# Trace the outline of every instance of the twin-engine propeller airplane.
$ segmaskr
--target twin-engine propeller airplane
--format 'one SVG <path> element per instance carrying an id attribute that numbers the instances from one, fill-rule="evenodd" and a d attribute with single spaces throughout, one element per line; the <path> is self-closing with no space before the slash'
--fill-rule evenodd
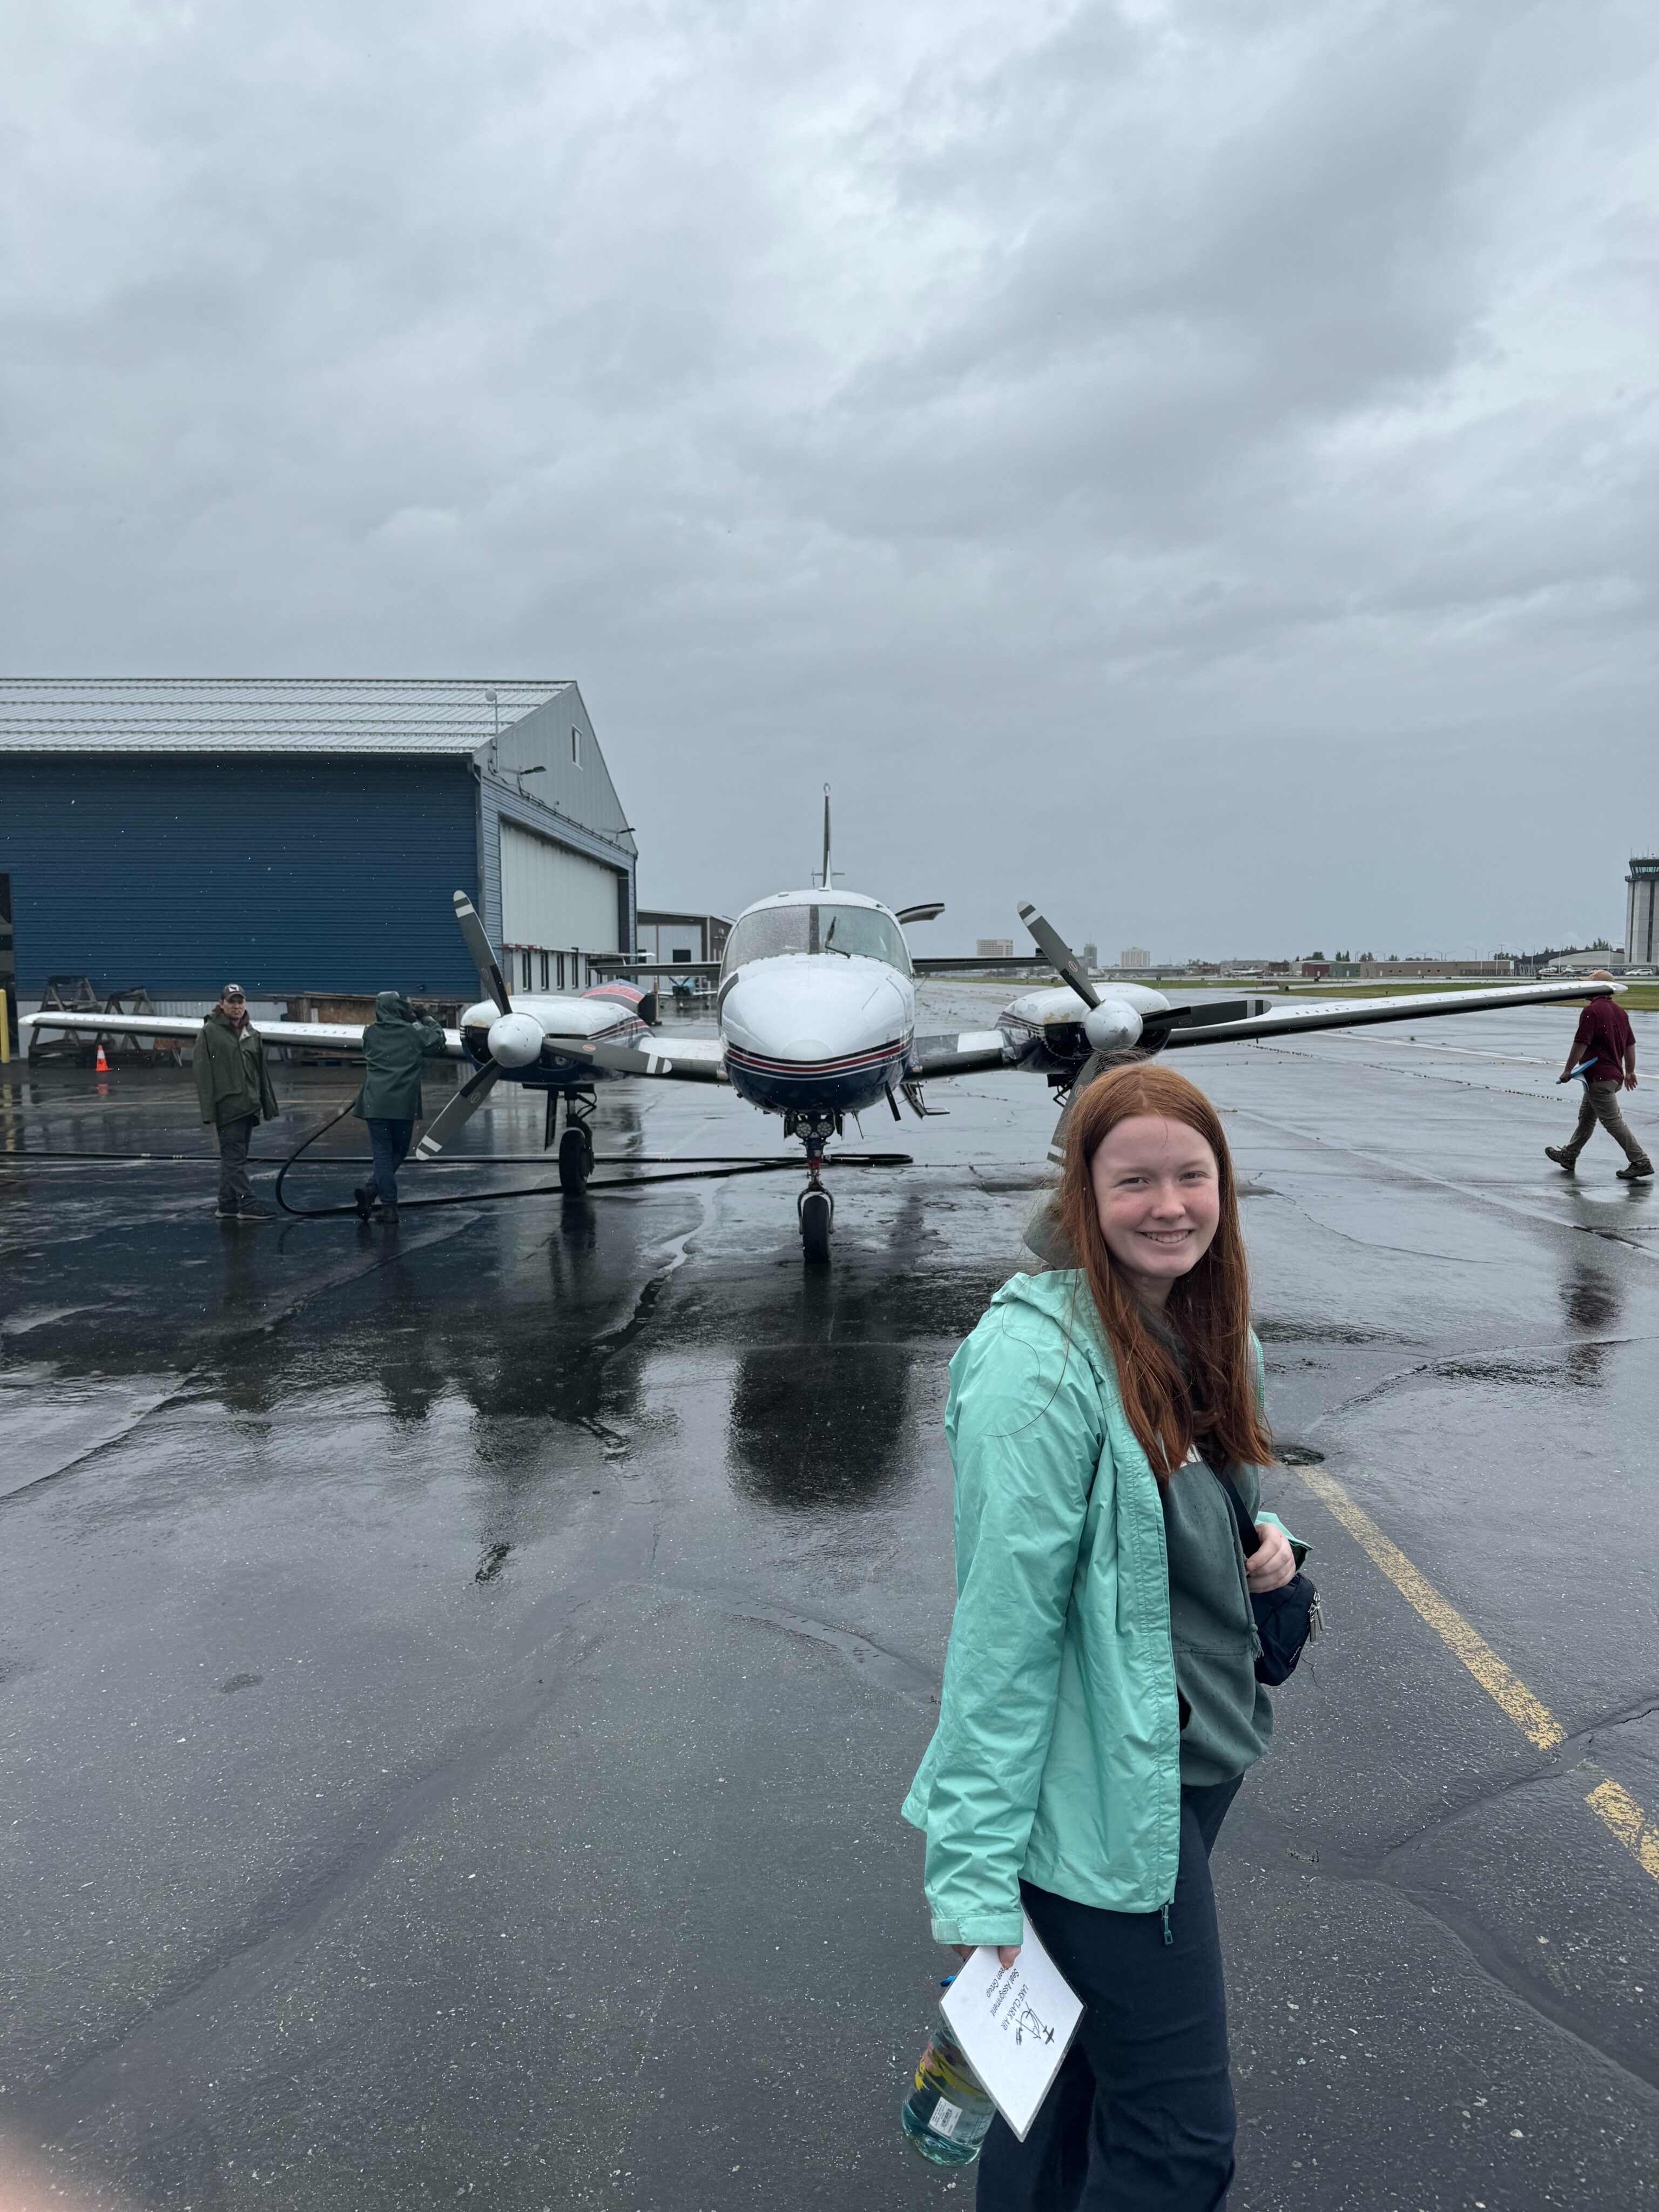
<path id="1" fill-rule="evenodd" d="M 1150 988 L 1114 982 L 1097 990 L 1066 943 L 1031 904 L 1018 909 L 1042 959 L 1061 982 L 1015 997 L 988 1030 L 916 1035 L 915 977 L 1031 967 L 1034 961 L 911 958 L 901 925 L 941 914 L 942 903 L 890 910 L 872 897 L 820 886 L 762 899 L 738 917 L 717 969 L 720 1041 L 662 1048 L 600 1041 L 584 1049 L 597 1066 L 655 1079 L 726 1080 L 749 1102 L 783 1119 L 785 1135 L 803 1139 L 809 1181 L 797 1204 L 806 1258 L 827 1258 L 834 1204 L 820 1177 L 826 1144 L 849 1115 L 884 1102 L 900 1119 L 899 1098 L 924 1115 L 923 1083 L 1007 1066 L 1042 1074 L 1066 1103 L 1049 1154 L 1059 1159 L 1066 1111 L 1077 1089 L 1123 1056 L 1285 1034 L 1578 1000 L 1621 988 L 1610 981 L 1534 984 L 1350 1002 L 1284 1003 L 1258 997 L 1181 1002 Z M 652 963 L 617 963 L 632 975 L 656 973 Z M 832 884 L 826 838 L 823 884 Z"/>
<path id="2" fill-rule="evenodd" d="M 924 1116 L 924 1083 L 1006 1067 L 1041 1074 L 1064 1100 L 1121 1056 L 1337 1028 L 1582 1000 L 1620 990 L 1613 982 L 1579 980 L 1343 1002 L 1277 1002 L 1261 997 L 1181 1001 L 1149 988 L 1113 983 L 1098 990 L 1067 945 L 1033 906 L 1018 909 L 1042 959 L 1060 981 L 1012 999 L 989 1030 L 917 1036 L 915 977 L 1032 967 L 1036 961 L 912 958 L 902 926 L 938 916 L 940 902 L 891 909 L 872 897 L 832 888 L 827 819 L 822 884 L 757 901 L 736 920 L 720 962 L 672 969 L 716 977 L 717 1037 L 661 1042 L 643 1017 L 651 1009 L 637 988 L 617 980 L 582 994 L 511 997 L 483 924 L 465 894 L 455 893 L 457 920 L 487 994 L 445 1036 L 447 1052 L 473 1068 L 422 1138 L 417 1157 L 441 1153 L 501 1079 L 547 1093 L 546 1145 L 552 1145 L 561 1099 L 566 1107 L 558 1168 L 562 1189 L 580 1191 L 594 1164 L 588 1125 L 599 1079 L 635 1078 L 726 1084 L 803 1142 L 808 1182 L 797 1204 L 805 1258 L 828 1259 L 834 1203 L 821 1178 L 827 1145 L 850 1115 L 884 1103 L 899 1120 L 902 1101 Z M 201 1028 L 196 1019 L 52 1010 L 21 1018 L 19 1028 L 188 1039 Z M 356 1048 L 362 1031 L 340 1024 L 261 1023 L 270 1043 Z M 671 972 L 621 957 L 605 963 L 629 975 Z M 1058 1158 L 1065 1111 L 1050 1155 Z"/>

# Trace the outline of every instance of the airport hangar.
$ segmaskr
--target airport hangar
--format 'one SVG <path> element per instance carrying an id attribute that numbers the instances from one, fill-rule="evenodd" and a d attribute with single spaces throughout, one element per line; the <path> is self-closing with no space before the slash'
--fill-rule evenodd
<path id="1" fill-rule="evenodd" d="M 631 947 L 636 908 L 636 847 L 575 682 L 308 679 L 0 679 L 0 911 L 9 893 L 17 999 L 33 1006 L 50 975 L 86 975 L 100 993 L 143 988 L 159 1010 L 198 1011 L 234 978 L 258 1002 L 398 988 L 420 996 L 471 1003 L 479 988 L 454 921 L 452 893 L 465 889 L 476 902 L 515 990 L 581 989 L 590 981 L 592 956 Z"/>

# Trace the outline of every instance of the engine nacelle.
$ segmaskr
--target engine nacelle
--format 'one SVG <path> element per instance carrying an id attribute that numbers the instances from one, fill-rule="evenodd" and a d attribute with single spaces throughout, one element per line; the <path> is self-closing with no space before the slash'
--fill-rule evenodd
<path id="1" fill-rule="evenodd" d="M 1119 1000 L 1108 999 L 1088 1011 L 1081 1025 L 1090 1045 L 1096 1050 L 1107 1052 L 1130 1049 L 1139 1042 L 1143 1027 L 1140 1013 L 1133 1006 Z"/>

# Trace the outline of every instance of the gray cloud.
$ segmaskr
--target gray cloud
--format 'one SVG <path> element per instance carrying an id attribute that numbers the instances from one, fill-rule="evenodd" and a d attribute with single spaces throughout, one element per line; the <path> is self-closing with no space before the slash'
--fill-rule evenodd
<path id="1" fill-rule="evenodd" d="M 10 282 L 3 308 L 7 448 L 4 657 L 15 671 L 576 674 L 641 836 L 646 895 L 732 908 L 809 867 L 818 784 L 834 781 L 848 879 L 893 897 L 947 896 L 939 947 L 1013 929 L 1013 901 L 1036 895 L 1079 935 L 1166 950 L 1483 949 L 1615 927 L 1631 841 L 1653 842 L 1656 190 L 1650 138 L 1659 42 L 1633 5 L 1058 4 L 529 5 L 161 6 L 8 10 Z"/>

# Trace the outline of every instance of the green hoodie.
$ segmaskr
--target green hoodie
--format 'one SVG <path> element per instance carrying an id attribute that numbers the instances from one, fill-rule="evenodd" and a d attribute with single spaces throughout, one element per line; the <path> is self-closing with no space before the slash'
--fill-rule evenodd
<path id="1" fill-rule="evenodd" d="M 904 1817 L 927 1834 L 925 1881 L 936 1940 L 946 1943 L 1017 1944 L 1024 1929 L 1019 1879 L 1103 1910 L 1154 1912 L 1173 1898 L 1179 1852 L 1181 1741 L 1164 1511 L 1157 1481 L 1122 1409 L 1111 1358 L 1082 1272 L 1061 1268 L 1007 1283 L 953 1358 L 945 1425 L 956 1475 L 954 1520 L 957 1593 L 937 1729 L 903 1806 Z M 1242 1468 L 1233 1475 L 1251 1516 L 1261 1520 L 1257 1471 Z"/>
<path id="2" fill-rule="evenodd" d="M 362 1031 L 366 1075 L 353 1110 L 359 1118 L 414 1121 L 422 1117 L 422 1070 L 424 1056 L 444 1050 L 445 1034 L 440 1024 L 417 1016 L 401 993 L 386 990 L 377 994 L 375 1020 Z"/>

